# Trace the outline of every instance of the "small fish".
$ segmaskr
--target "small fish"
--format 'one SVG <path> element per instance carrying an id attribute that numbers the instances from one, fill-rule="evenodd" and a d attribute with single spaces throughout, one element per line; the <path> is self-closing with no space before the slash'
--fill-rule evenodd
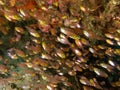
<path id="1" fill-rule="evenodd" d="M 41 58 L 51 60 L 52 58 L 49 54 L 45 53 L 42 53 Z"/>
<path id="2" fill-rule="evenodd" d="M 66 60 L 65 64 L 69 67 L 73 67 L 74 66 L 74 62 L 69 60 Z"/>
<path id="3" fill-rule="evenodd" d="M 8 68 L 4 65 L 0 65 L 0 73 L 4 73 L 8 72 Z"/>
<path id="4" fill-rule="evenodd" d="M 118 40 L 119 43 L 120 39 L 119 36 L 114 36 L 113 40 L 114 39 L 117 43 Z"/>
<path id="5" fill-rule="evenodd" d="M 23 28 L 19 27 L 15 27 L 15 31 L 16 31 L 21 34 L 25 34 L 25 32 Z"/>
<path id="6" fill-rule="evenodd" d="M 116 86 L 120 86 L 120 81 L 118 81 L 116 82 L 115 83 Z"/>
<path id="7" fill-rule="evenodd" d="M 108 77 L 107 73 L 106 73 L 103 71 L 97 68 L 93 68 L 94 72 L 99 76 L 106 78 Z"/>
<path id="8" fill-rule="evenodd" d="M 84 30 L 83 33 L 86 37 L 91 37 L 91 35 L 88 31 Z"/>
<path id="9" fill-rule="evenodd" d="M 40 36 L 40 33 L 39 33 L 35 30 L 29 27 L 26 27 L 31 35 L 37 38 L 41 37 Z"/>
<path id="10" fill-rule="evenodd" d="M 113 72 L 113 67 L 108 64 L 102 63 L 99 64 L 99 65 L 104 68 L 108 70 L 109 72 Z"/>
<path id="11" fill-rule="evenodd" d="M 75 48 L 72 49 L 74 53 L 78 56 L 81 56 L 82 54 L 82 53 L 79 49 Z"/>
<path id="12" fill-rule="evenodd" d="M 72 76 L 75 76 L 76 74 L 77 73 L 73 70 L 68 71 L 68 74 Z"/>
<path id="13" fill-rule="evenodd" d="M 114 37 L 115 36 L 109 33 L 106 33 L 105 36 L 110 39 L 113 39 Z"/>
<path id="14" fill-rule="evenodd" d="M 120 29 L 115 30 L 118 32 L 116 33 L 120 33 Z"/>
<path id="15" fill-rule="evenodd" d="M 30 89 L 30 86 L 28 85 L 22 85 L 22 87 L 21 85 L 22 89 Z"/>
<path id="16" fill-rule="evenodd" d="M 108 43 L 110 45 L 114 45 L 114 42 L 112 40 L 108 39 L 106 39 L 106 43 Z"/>
<path id="17" fill-rule="evenodd" d="M 72 30 L 65 28 L 61 28 L 60 31 L 64 34 L 73 39 L 79 39 L 80 37 L 74 33 L 73 34 Z"/>
<path id="18" fill-rule="evenodd" d="M 82 67 L 81 69 L 79 65 L 75 65 L 73 68 L 74 71 L 77 71 L 82 72 Z"/>
<path id="19" fill-rule="evenodd" d="M 21 20 L 21 16 L 20 18 L 19 13 L 18 15 L 15 9 L 11 10 L 12 9 L 5 9 L 4 11 L 4 15 L 7 20 L 11 21 L 15 20 L 13 21 L 17 20 L 20 21 Z"/>
<path id="20" fill-rule="evenodd" d="M 79 80 L 81 84 L 82 83 L 84 85 L 90 86 L 90 82 L 89 81 L 86 77 L 82 76 L 81 76 Z"/>
<path id="21" fill-rule="evenodd" d="M 114 54 L 114 52 L 112 48 L 108 48 L 105 52 L 105 54 L 109 56 L 113 56 Z"/>
<path id="22" fill-rule="evenodd" d="M 86 38 L 82 38 L 80 39 L 82 44 L 86 45 L 90 45 L 88 40 L 84 39 Z"/>
<path id="23" fill-rule="evenodd" d="M 111 60 L 108 61 L 108 62 L 111 66 L 115 66 L 115 63 Z"/>
<path id="24" fill-rule="evenodd" d="M 86 12 L 87 11 L 85 7 L 81 6 L 80 5 L 80 10 L 84 12 Z"/>
<path id="25" fill-rule="evenodd" d="M 33 68 L 34 65 L 32 63 L 28 62 L 26 64 L 28 68 Z"/>
<path id="26" fill-rule="evenodd" d="M 59 57 L 64 58 L 66 58 L 66 56 L 64 52 L 60 49 L 57 49 L 56 53 Z"/>
<path id="27" fill-rule="evenodd" d="M 114 54 L 120 55 L 120 49 L 116 49 L 112 52 L 114 52 Z"/>
<path id="28" fill-rule="evenodd" d="M 96 51 L 94 49 L 90 47 L 89 50 L 91 53 L 95 53 Z"/>
<path id="29" fill-rule="evenodd" d="M 7 53 L 10 58 L 14 59 L 18 59 L 18 58 L 15 52 L 15 48 L 12 48 L 8 50 Z"/>
<path id="30" fill-rule="evenodd" d="M 39 64 L 43 67 L 48 67 L 49 63 L 48 65 L 48 61 L 44 60 L 40 60 L 40 63 Z"/>
<path id="31" fill-rule="evenodd" d="M 40 44 L 41 42 L 39 39 L 35 38 L 31 38 L 33 42 L 37 43 L 35 44 Z"/>
<path id="32" fill-rule="evenodd" d="M 62 43 L 63 44 L 70 44 L 70 43 L 66 37 L 62 35 L 62 37 L 60 34 L 60 37 L 57 37 L 58 42 Z"/>
<path id="33" fill-rule="evenodd" d="M 0 0 L 0 5 L 5 5 L 4 1 Z"/>
<path id="34" fill-rule="evenodd" d="M 49 44 L 48 44 L 44 41 L 43 40 L 42 45 L 43 49 L 47 52 L 49 53 L 50 52 L 50 48 Z"/>
<path id="35" fill-rule="evenodd" d="M 23 58 L 27 56 L 25 54 L 22 50 L 16 49 L 15 49 L 16 54 L 21 57 Z"/>
<path id="36" fill-rule="evenodd" d="M 106 49 L 107 47 L 103 45 L 98 45 L 97 47 L 101 49 Z"/>
<path id="37" fill-rule="evenodd" d="M 72 86 L 72 83 L 67 81 L 68 82 L 63 82 L 64 85 L 68 87 Z"/>
<path id="38" fill-rule="evenodd" d="M 89 80 L 90 82 L 90 86 L 93 86 L 94 87 L 102 90 L 102 87 L 101 87 L 96 79 L 97 78 L 94 78 Z"/>
<path id="39" fill-rule="evenodd" d="M 120 46 L 120 41 L 117 41 L 117 45 Z"/>
<path id="40" fill-rule="evenodd" d="M 83 45 L 81 41 L 78 39 L 76 39 L 75 42 L 78 47 L 78 48 L 83 49 Z"/>

